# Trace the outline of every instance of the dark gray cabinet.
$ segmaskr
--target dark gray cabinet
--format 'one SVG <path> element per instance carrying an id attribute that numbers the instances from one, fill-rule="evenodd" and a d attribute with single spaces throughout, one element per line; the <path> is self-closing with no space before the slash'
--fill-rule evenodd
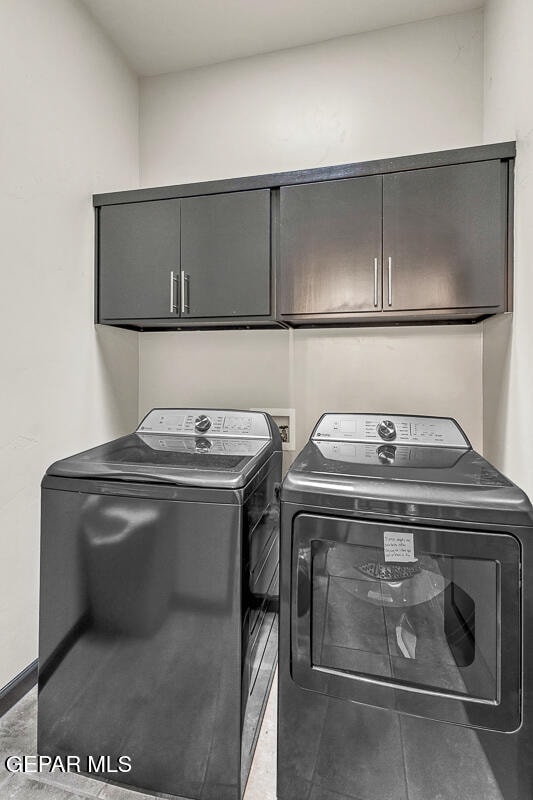
<path id="1" fill-rule="evenodd" d="M 181 202 L 181 268 L 183 273 L 184 299 L 182 316 L 191 318 L 267 316 L 270 312 L 270 190 L 265 189 L 251 192 L 241 192 L 185 198 Z"/>
<path id="2" fill-rule="evenodd" d="M 506 310 L 507 297 L 508 225 L 508 162 L 498 159 L 417 169 L 280 188 L 280 276 L 279 305 L 281 318 L 292 325 L 370 321 L 402 321 L 430 319 L 475 318 Z"/>
<path id="3" fill-rule="evenodd" d="M 175 315 L 174 309 L 179 299 L 177 282 L 180 266 L 180 200 L 162 200 L 152 202 L 128 203 L 105 206 L 100 210 L 99 225 L 99 307 L 101 320 L 167 318 Z"/>
<path id="4" fill-rule="evenodd" d="M 190 327 L 193 322 L 235 320 L 253 324 L 255 318 L 267 318 L 271 315 L 270 210 L 270 189 L 211 195 L 105 205 L 99 209 L 98 297 L 100 322 L 122 323 L 134 327 Z"/>
<path id="5" fill-rule="evenodd" d="M 338 314 L 366 312 L 381 308 L 382 176 L 369 176 L 360 178 L 283 187 L 280 191 L 280 263 L 282 271 L 281 313 L 286 315 L 331 313 Z"/>
<path id="6" fill-rule="evenodd" d="M 144 330 L 223 327 L 259 327 L 471 321 L 512 309 L 512 261 L 514 142 L 289 172 L 95 195 L 93 201 L 97 211 L 97 322 Z"/>
<path id="7" fill-rule="evenodd" d="M 384 175 L 383 180 L 383 245 L 385 288 L 383 308 L 386 312 L 433 309 L 489 308 L 502 309 L 505 301 L 505 268 L 507 225 L 506 202 L 506 172 L 499 160 L 406 171 Z"/>

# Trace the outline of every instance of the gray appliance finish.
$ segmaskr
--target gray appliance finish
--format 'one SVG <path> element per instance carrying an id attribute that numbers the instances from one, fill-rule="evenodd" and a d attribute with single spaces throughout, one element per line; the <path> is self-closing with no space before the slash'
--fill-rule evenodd
<path id="1" fill-rule="evenodd" d="M 527 496 L 473 449 L 455 421 L 446 418 L 367 414 L 324 414 L 284 479 L 281 494 L 281 560 L 278 762 L 278 800 L 524 800 L 533 796 L 533 670 L 531 645 L 524 637 L 533 625 L 533 602 L 528 564 L 532 556 L 533 510 Z"/>
<path id="2" fill-rule="evenodd" d="M 243 794 L 277 657 L 277 614 L 279 535 L 278 489 L 281 478 L 281 438 L 273 419 L 260 412 L 195 409 L 154 409 L 140 424 L 136 432 L 51 465 L 42 482 L 41 579 L 40 600 L 38 750 L 42 755 L 79 755 L 83 769 L 88 757 L 109 756 L 108 768 L 99 777 L 158 794 L 206 800 L 240 800 Z M 131 773 L 116 773 L 119 756 L 131 757 Z"/>

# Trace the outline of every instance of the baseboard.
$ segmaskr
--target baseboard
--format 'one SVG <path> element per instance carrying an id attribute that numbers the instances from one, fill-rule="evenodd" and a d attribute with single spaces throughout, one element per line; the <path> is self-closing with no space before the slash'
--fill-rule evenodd
<path id="1" fill-rule="evenodd" d="M 36 659 L 5 686 L 0 689 L 0 718 L 13 706 L 37 683 L 38 673 L 38 660 Z"/>

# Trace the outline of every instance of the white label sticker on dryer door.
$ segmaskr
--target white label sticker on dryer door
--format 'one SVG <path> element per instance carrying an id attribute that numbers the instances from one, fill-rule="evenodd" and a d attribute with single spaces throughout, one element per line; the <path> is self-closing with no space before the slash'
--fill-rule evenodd
<path id="1" fill-rule="evenodd" d="M 383 536 L 384 557 L 386 562 L 413 562 L 417 561 L 414 552 L 414 535 L 411 533 L 384 531 Z"/>

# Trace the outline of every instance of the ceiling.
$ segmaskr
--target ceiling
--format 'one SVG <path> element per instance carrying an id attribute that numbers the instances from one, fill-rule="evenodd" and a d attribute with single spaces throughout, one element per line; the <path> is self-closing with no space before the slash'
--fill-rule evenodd
<path id="1" fill-rule="evenodd" d="M 84 0 L 85 5 L 119 48 L 134 71 L 142 76 L 151 76 L 304 45 L 352 34 L 468 10 L 480 7 L 484 0 Z"/>

